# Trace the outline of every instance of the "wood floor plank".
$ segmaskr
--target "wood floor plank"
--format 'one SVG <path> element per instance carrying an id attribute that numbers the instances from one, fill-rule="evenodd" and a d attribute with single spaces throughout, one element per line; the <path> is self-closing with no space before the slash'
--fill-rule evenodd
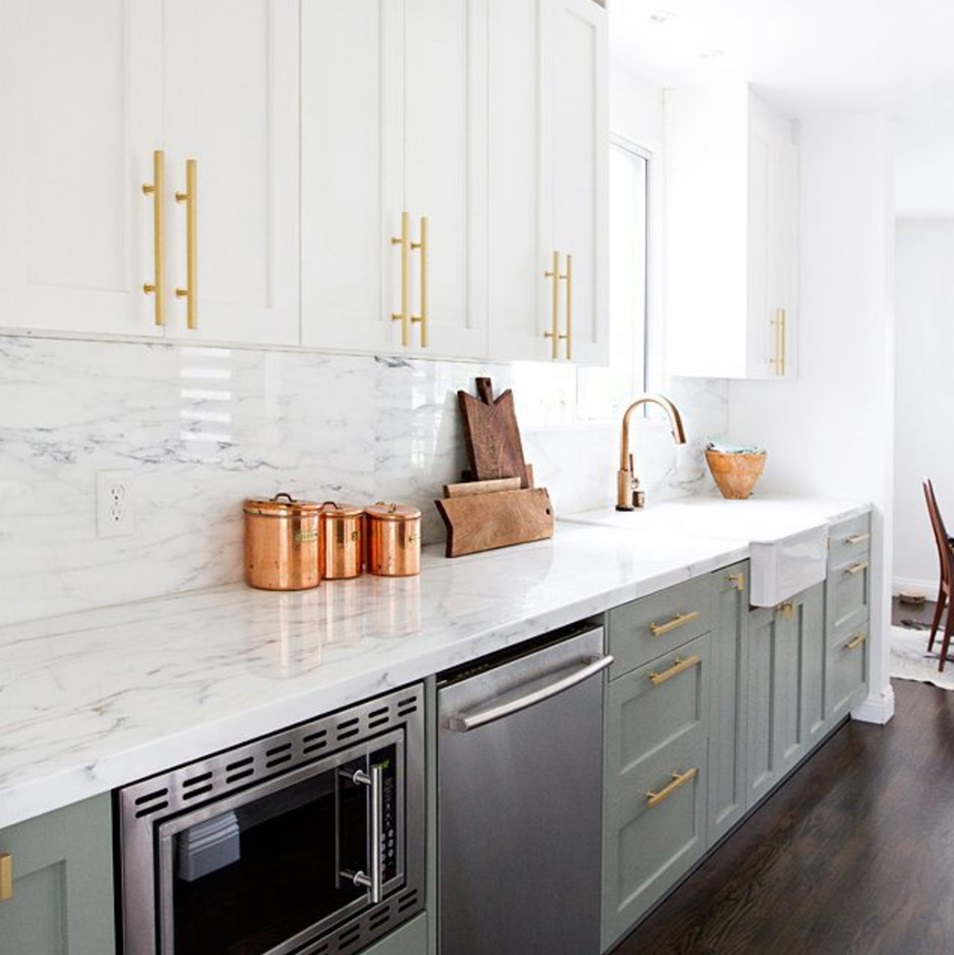
<path id="1" fill-rule="evenodd" d="M 884 955 L 940 955 L 954 950 L 954 693 L 908 681 L 895 681 L 896 715 L 886 727 L 850 722 L 837 732 L 633 932 L 613 950 L 613 955 Z"/>

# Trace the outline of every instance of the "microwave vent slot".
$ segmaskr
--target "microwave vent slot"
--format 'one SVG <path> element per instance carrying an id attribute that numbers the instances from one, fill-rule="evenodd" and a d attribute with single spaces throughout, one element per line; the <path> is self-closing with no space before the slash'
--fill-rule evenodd
<path id="1" fill-rule="evenodd" d="M 340 934 L 338 941 L 338 948 L 339 952 L 344 952 L 362 938 L 362 930 L 360 925 Z"/>
<path id="2" fill-rule="evenodd" d="M 162 788 L 135 798 L 134 805 L 141 808 L 137 809 L 134 814 L 136 819 L 144 817 L 168 807 L 168 788 Z"/>

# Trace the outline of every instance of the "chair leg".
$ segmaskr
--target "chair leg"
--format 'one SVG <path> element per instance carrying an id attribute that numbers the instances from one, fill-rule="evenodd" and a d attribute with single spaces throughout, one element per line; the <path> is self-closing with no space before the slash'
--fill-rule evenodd
<path id="1" fill-rule="evenodd" d="M 946 593 L 943 584 L 939 589 L 936 605 L 936 609 L 933 620 L 931 630 L 928 648 L 928 653 L 932 652 L 940 621 L 946 602 Z"/>
<path id="2" fill-rule="evenodd" d="M 947 657 L 948 649 L 951 641 L 952 631 L 954 631 L 954 613 L 949 613 L 945 624 L 938 670 L 943 673 L 945 664 Z"/>

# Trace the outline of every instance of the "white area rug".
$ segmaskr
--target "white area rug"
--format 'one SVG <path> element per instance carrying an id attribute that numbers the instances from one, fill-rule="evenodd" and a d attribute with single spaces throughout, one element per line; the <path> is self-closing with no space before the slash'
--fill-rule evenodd
<path id="1" fill-rule="evenodd" d="M 954 690 L 954 660 L 949 660 L 943 673 L 938 672 L 940 644 L 940 634 L 935 641 L 934 649 L 931 655 L 927 654 L 929 631 L 891 626 L 890 677 L 929 683 L 948 690 Z"/>

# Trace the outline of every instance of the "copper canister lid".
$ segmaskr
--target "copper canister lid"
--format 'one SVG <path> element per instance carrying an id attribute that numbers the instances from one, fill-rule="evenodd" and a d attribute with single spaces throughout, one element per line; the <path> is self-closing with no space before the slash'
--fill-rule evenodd
<path id="1" fill-rule="evenodd" d="M 324 516 L 335 518 L 359 517 L 363 514 L 365 509 L 356 505 L 345 503 L 340 503 L 333 501 L 326 501 L 318 506 Z"/>
<path id="2" fill-rule="evenodd" d="M 371 518 L 376 519 L 394 521 L 411 521 L 420 519 L 422 515 L 419 509 L 410 505 L 390 504 L 378 502 L 366 508 L 366 512 Z"/>
<path id="3" fill-rule="evenodd" d="M 288 492 L 280 492 L 271 498 L 254 498 L 246 499 L 244 503 L 244 512 L 248 514 L 269 517 L 287 518 L 298 517 L 305 515 L 314 515 L 323 506 L 313 501 L 294 499 Z"/>

